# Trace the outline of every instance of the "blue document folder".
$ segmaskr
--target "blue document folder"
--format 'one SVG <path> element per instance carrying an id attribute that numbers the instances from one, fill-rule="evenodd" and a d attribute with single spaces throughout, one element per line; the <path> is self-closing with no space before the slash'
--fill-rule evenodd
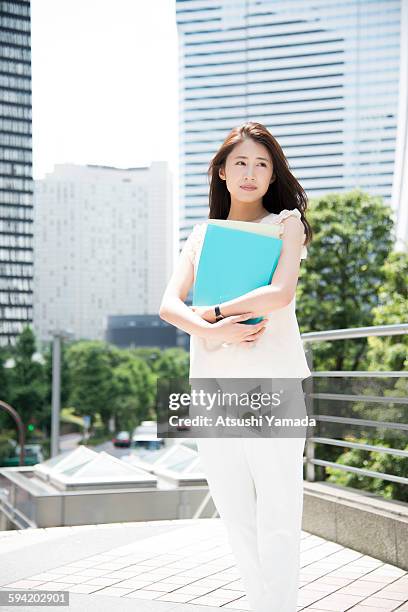
<path id="1" fill-rule="evenodd" d="M 215 220 L 207 224 L 198 265 L 196 277 L 193 289 L 193 305 L 198 306 L 218 304 L 236 298 L 256 288 L 270 284 L 279 259 L 282 247 L 282 240 L 276 236 L 276 226 L 262 225 L 248 222 L 239 222 L 240 229 L 234 226 L 233 220 L 230 224 L 225 219 L 218 224 Z M 260 322 L 264 317 L 255 317 L 242 322 L 246 324 L 254 324 Z M 245 223 L 249 226 L 247 230 L 242 229 Z"/>

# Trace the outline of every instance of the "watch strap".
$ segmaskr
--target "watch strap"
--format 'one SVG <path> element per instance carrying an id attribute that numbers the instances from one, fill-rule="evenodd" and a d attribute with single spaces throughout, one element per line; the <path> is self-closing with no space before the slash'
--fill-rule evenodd
<path id="1" fill-rule="evenodd" d="M 216 305 L 214 309 L 216 321 L 217 322 L 222 319 L 225 318 L 223 314 L 221 313 L 219 305 Z"/>

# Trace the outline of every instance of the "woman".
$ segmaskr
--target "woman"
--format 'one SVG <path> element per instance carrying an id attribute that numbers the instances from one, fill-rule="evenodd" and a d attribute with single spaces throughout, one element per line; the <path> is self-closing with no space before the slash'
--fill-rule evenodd
<path id="1" fill-rule="evenodd" d="M 195 224 L 180 254 L 177 266 L 164 293 L 160 310 L 161 318 L 190 334 L 190 378 L 279 378 L 298 379 L 301 392 L 301 380 L 310 375 L 301 340 L 295 312 L 295 295 L 301 259 L 305 258 L 312 231 L 305 217 L 307 198 L 305 192 L 292 174 L 279 144 L 264 125 L 253 122 L 248 122 L 231 131 L 210 164 L 209 218 L 278 224 L 282 241 L 282 251 L 270 285 L 261 287 L 229 301 L 202 307 L 188 307 L 184 302 L 194 282 L 207 222 Z M 296 608 L 299 573 L 299 556 L 303 499 L 303 454 L 305 437 L 265 438 L 197 438 L 197 445 L 212 497 L 227 530 L 231 547 L 251 605 L 255 612 L 295 612 Z M 245 319 L 264 317 L 258 324 L 244 324 Z"/>

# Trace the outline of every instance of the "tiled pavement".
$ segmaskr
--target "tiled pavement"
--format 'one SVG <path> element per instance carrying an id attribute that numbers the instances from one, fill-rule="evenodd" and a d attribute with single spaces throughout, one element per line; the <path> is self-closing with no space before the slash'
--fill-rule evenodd
<path id="1" fill-rule="evenodd" d="M 135 540 L 129 537 L 129 544 L 108 547 L 104 552 L 92 553 L 91 548 L 78 550 L 75 561 L 49 568 L 44 572 L 27 574 L 17 581 L 1 582 L 1 589 L 68 590 L 70 594 L 70 610 L 90 611 L 100 607 L 104 610 L 131 610 L 157 612 L 163 610 L 177 612 L 209 612 L 213 610 L 251 610 L 232 556 L 222 522 L 218 519 L 203 520 L 155 521 L 144 525 L 169 527 L 161 533 Z M 302 531 L 300 585 L 297 611 L 371 612 L 408 611 L 408 573 L 398 568 Z M 26 545 L 30 538 L 47 540 L 51 547 L 56 538 L 86 530 L 107 529 L 128 530 L 134 522 L 100 526 L 94 525 L 33 530 L 26 530 L 23 535 L 16 532 L 0 532 L 0 566 L 12 552 L 27 555 L 36 549 Z"/>

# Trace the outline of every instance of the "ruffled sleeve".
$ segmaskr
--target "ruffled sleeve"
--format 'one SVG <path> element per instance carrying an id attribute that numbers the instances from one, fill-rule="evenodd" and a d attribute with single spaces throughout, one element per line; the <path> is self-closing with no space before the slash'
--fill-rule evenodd
<path id="1" fill-rule="evenodd" d="M 279 235 L 282 236 L 284 232 L 284 225 L 282 222 L 287 218 L 291 216 L 295 216 L 301 220 L 301 212 L 297 209 L 289 210 L 285 209 L 279 213 L 275 219 L 273 219 L 273 223 L 276 223 L 280 225 L 280 230 Z M 303 236 L 303 240 L 300 259 L 307 259 L 307 247 L 305 246 L 306 234 L 304 230 Z"/>
<path id="2" fill-rule="evenodd" d="M 196 259 L 197 253 L 200 247 L 206 225 L 206 223 L 196 223 L 193 227 L 180 252 L 180 257 L 183 253 L 187 255 L 194 267 Z"/>

